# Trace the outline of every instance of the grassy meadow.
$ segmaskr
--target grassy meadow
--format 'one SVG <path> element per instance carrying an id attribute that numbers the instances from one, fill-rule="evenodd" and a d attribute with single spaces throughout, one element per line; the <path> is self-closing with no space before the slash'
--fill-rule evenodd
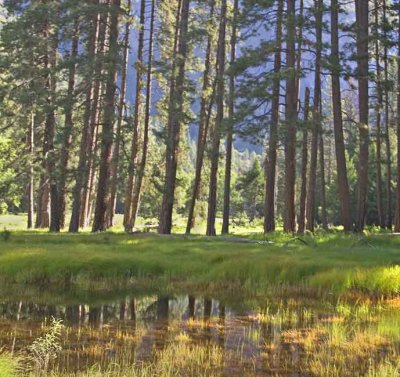
<path id="1" fill-rule="evenodd" d="M 376 296 L 394 295 L 400 292 L 400 237 L 395 235 L 373 234 L 363 237 L 333 233 L 322 233 L 312 236 L 294 237 L 278 233 L 268 236 L 255 232 L 250 232 L 228 238 L 208 238 L 200 236 L 187 236 L 128 235 L 120 233 L 89 234 L 54 234 L 13 230 L 3 230 L 0 239 L 0 281 L 4 284 L 30 284 L 58 286 L 66 285 L 78 288 L 115 287 L 126 284 L 194 290 L 208 289 L 213 292 L 231 292 L 258 293 L 281 288 L 297 290 L 306 289 L 313 292 L 328 293 L 339 293 L 355 291 Z M 253 242 L 242 242 L 249 239 Z"/>

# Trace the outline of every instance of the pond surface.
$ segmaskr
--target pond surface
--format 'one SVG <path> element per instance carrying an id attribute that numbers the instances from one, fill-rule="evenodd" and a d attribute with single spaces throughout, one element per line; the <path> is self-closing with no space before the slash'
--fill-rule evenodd
<path id="1" fill-rule="evenodd" d="M 240 303 L 228 305 L 206 296 L 198 297 L 187 295 L 163 296 L 151 295 L 145 296 L 135 295 L 95 304 L 47 305 L 39 298 L 19 302 L 11 297 L 0 299 L 0 350 L 16 353 L 25 352 L 34 341 L 48 332 L 51 318 L 61 319 L 64 326 L 59 341 L 62 351 L 51 363 L 50 369 L 65 373 L 84 372 L 94 367 L 105 372 L 112 365 L 150 367 L 153 375 L 170 375 L 165 370 L 170 367 L 181 376 L 371 376 L 386 369 L 396 374 L 400 352 L 400 299 L 394 299 L 383 302 L 360 301 L 280 299 L 275 302 L 267 298 L 255 300 L 251 306 Z"/>

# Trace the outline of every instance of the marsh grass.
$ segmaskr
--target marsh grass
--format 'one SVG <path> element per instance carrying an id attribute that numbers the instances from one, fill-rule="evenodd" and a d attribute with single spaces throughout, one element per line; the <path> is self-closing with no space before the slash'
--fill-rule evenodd
<path id="1" fill-rule="evenodd" d="M 9 353 L 3 352 L 0 348 L 0 377 L 17 377 L 20 373 L 20 358 L 14 356 Z"/>
<path id="2" fill-rule="evenodd" d="M 397 295 L 400 291 L 400 238 L 383 235 L 367 237 L 370 248 L 357 241 L 358 237 L 333 234 L 312 237 L 313 247 L 308 246 L 307 236 L 303 237 L 307 243 L 287 243 L 289 236 L 277 234 L 271 236 L 271 244 L 244 243 L 199 237 L 182 237 L 134 236 L 110 233 L 104 234 L 55 235 L 43 233 L 14 232 L 8 241 L 0 240 L 0 280 L 4 286 L 14 284 L 32 284 L 43 287 L 74 287 L 80 290 L 117 290 L 140 285 L 149 287 L 154 290 L 158 287 L 179 288 L 195 291 L 208 289 L 212 292 L 256 294 L 260 292 L 282 290 L 314 291 L 318 294 L 341 293 L 355 290 L 372 295 Z"/>
<path id="3" fill-rule="evenodd" d="M 231 240 L 193 236 L 161 237 L 117 233 L 95 234 L 55 234 L 17 231 L 10 226 L 8 237 L 0 237 L 0 297 L 10 297 L 21 300 L 35 297 L 35 301 L 49 304 L 104 303 L 126 297 L 128 292 L 133 296 L 188 293 L 203 297 L 205 293 L 232 308 L 249 307 L 255 309 L 252 315 L 238 322 L 250 323 L 236 348 L 228 350 L 209 342 L 198 343 L 189 334 L 201 332 L 225 332 L 216 318 L 209 320 L 191 319 L 175 328 L 170 324 L 168 328 L 173 334 L 160 349 L 155 349 L 151 359 L 137 362 L 129 349 L 145 335 L 145 329 L 137 328 L 133 334 L 123 330 L 80 328 L 78 339 L 105 339 L 109 347 L 125 344 L 114 353 L 111 362 L 103 343 L 86 345 L 83 356 L 100 362 L 88 364 L 78 372 L 73 373 L 55 358 L 46 359 L 47 350 L 43 348 L 44 365 L 35 365 L 28 356 L 33 354 L 29 347 L 21 354 L 0 353 L 0 377 L 27 375 L 99 377 L 104 376 L 116 377 L 181 376 L 263 375 L 280 376 L 294 370 L 320 377 L 394 377 L 400 374 L 399 354 L 400 334 L 399 298 L 400 288 L 400 237 L 370 232 L 363 237 L 332 232 L 319 232 L 297 238 L 279 232 L 266 236 L 252 229 L 236 229 Z M 313 304 L 328 305 L 329 315 L 318 316 Z M 61 339 L 71 339 L 75 337 L 73 328 L 62 329 Z M 63 357 L 77 357 L 73 350 L 62 348 Z M 274 338 L 266 339 L 265 328 L 274 329 Z M 44 327 L 44 334 L 38 334 L 36 342 L 45 339 L 48 328 Z M 236 242 L 235 238 L 252 239 L 253 243 Z M 249 355 L 256 344 L 258 356 Z"/>
<path id="4" fill-rule="evenodd" d="M 62 354 L 59 358 L 49 357 L 52 361 L 49 368 L 42 363 L 40 368 L 33 363 L 24 364 L 22 358 L 4 354 L 0 359 L 7 367 L 7 374 L 0 375 L 2 377 L 25 375 L 31 376 L 88 377 L 94 376 L 131 377 L 163 376 L 168 377 L 186 376 L 190 377 L 223 376 L 285 376 L 292 372 L 317 377 L 395 377 L 400 373 L 399 352 L 399 317 L 392 300 L 376 302 L 368 299 L 354 303 L 349 300 L 340 299 L 333 305 L 327 302 L 325 308 L 298 300 L 289 299 L 278 303 L 271 302 L 248 317 L 239 317 L 222 322 L 219 317 L 212 317 L 208 320 L 200 318 L 183 321 L 173 320 L 156 333 L 164 340 L 151 350 L 151 357 L 138 358 L 134 348 L 149 336 L 148 329 L 137 323 L 134 329 L 126 326 L 120 329 L 107 325 L 96 328 L 81 326 L 78 333 L 71 327 L 63 327 L 61 336 Z M 31 344 L 40 344 L 54 333 L 54 323 L 42 325 L 42 333 Z M 42 356 L 48 350 L 54 357 L 54 343 L 58 343 L 58 334 L 55 341 L 43 342 L 51 347 L 40 347 Z M 78 353 L 82 361 L 87 359 L 87 364 L 81 363 L 78 371 L 72 372 L 71 367 Z M 88 339 L 95 340 L 76 351 L 67 344 L 79 344 Z M 140 311 L 153 301 L 154 297 L 142 300 L 136 309 Z M 236 344 L 229 344 L 232 334 L 241 334 Z M 26 358 L 33 355 L 31 346 L 21 353 Z M 18 373 L 25 365 L 24 374 Z"/>

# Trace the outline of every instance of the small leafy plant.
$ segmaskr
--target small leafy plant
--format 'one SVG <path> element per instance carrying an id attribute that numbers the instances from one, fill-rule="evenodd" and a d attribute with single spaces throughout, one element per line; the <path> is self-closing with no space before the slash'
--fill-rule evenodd
<path id="1" fill-rule="evenodd" d="M 62 321 L 53 317 L 51 320 L 49 331 L 44 335 L 36 339 L 28 348 L 30 355 L 35 366 L 36 373 L 41 374 L 39 373 L 45 374 L 48 369 L 49 365 L 52 360 L 55 360 L 62 349 L 60 342 L 61 333 L 63 326 Z"/>

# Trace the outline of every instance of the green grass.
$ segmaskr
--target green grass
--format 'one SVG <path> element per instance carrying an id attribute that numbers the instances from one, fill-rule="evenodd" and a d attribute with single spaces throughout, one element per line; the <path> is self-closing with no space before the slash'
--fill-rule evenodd
<path id="1" fill-rule="evenodd" d="M 302 237 L 303 242 L 298 240 L 289 241 L 288 235 L 273 235 L 270 239 L 271 243 L 241 243 L 201 237 L 148 237 L 109 233 L 103 234 L 54 234 L 31 232 L 12 232 L 8 241 L 0 236 L 0 279 L 2 283 L 34 284 L 58 286 L 66 285 L 78 287 L 110 288 L 123 285 L 129 278 L 133 284 L 153 285 L 157 287 L 174 287 L 227 292 L 249 291 L 259 292 L 278 287 L 292 287 L 312 289 L 326 293 L 347 291 L 353 289 L 379 295 L 400 294 L 400 237 L 385 235 L 370 236 L 360 239 L 355 236 L 346 236 L 335 234 L 325 234 L 314 238 Z"/>
<path id="2" fill-rule="evenodd" d="M 19 368 L 20 358 L 15 356 L 13 356 L 7 353 L 1 353 L 1 348 L 0 350 L 0 377 L 15 377 L 20 374 L 19 373 Z"/>

